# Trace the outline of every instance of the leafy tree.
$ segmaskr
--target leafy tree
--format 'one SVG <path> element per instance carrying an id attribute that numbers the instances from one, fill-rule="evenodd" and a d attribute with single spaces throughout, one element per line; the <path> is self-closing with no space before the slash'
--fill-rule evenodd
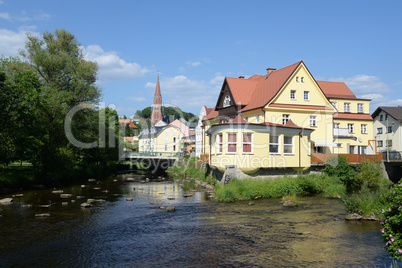
<path id="1" fill-rule="evenodd" d="M 130 124 L 125 124 L 124 136 L 127 137 L 132 137 L 134 135 L 134 131 L 133 130 L 129 125 Z"/>

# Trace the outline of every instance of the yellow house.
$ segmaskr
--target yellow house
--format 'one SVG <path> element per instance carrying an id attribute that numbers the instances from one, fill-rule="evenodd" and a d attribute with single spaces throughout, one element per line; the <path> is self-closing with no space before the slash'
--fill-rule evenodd
<path id="1" fill-rule="evenodd" d="M 140 133 L 139 137 L 139 152 L 147 152 L 170 153 L 178 153 L 182 152 L 183 146 L 183 141 L 184 133 L 177 127 L 173 125 L 165 125 L 159 127 L 155 126 L 144 130 Z"/>
<path id="2" fill-rule="evenodd" d="M 268 67 L 266 75 L 255 75 L 247 79 L 243 77 L 235 78 L 226 77 L 223 84 L 214 110 L 209 113 L 203 120 L 204 128 L 204 144 L 203 153 L 208 154 L 210 165 L 222 171 L 228 166 L 234 166 L 246 173 L 257 172 L 260 168 L 269 169 L 283 168 L 290 170 L 304 170 L 309 168 L 311 164 L 310 153 L 331 153 L 347 151 L 364 154 L 372 151 L 357 146 L 367 144 L 371 140 L 372 120 L 368 112 L 369 100 L 357 99 L 344 83 L 317 82 L 302 61 L 294 64 L 278 70 Z M 334 136 L 334 126 L 342 129 L 348 124 L 353 124 L 355 128 L 346 136 L 340 136 L 338 131 Z M 338 110 L 332 103 L 336 102 L 343 105 L 347 101 L 350 105 L 351 111 Z M 357 128 L 365 129 L 365 136 L 358 136 L 356 141 L 354 135 Z M 347 95 L 337 94 L 337 89 L 341 84 Z"/>

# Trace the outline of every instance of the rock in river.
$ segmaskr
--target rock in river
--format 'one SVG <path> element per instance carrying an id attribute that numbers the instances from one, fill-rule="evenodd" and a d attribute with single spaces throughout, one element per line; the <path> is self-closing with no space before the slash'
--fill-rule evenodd
<path id="1" fill-rule="evenodd" d="M 361 220 L 362 218 L 362 216 L 356 213 L 352 213 L 354 214 L 349 214 L 346 216 L 345 217 L 346 220 Z"/>
<path id="2" fill-rule="evenodd" d="M 0 204 L 11 204 L 13 202 L 13 198 L 2 198 L 4 199 L 0 199 Z"/>

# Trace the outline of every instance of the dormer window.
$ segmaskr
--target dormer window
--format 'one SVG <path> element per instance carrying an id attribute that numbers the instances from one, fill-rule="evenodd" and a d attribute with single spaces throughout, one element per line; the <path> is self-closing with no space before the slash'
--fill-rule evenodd
<path id="1" fill-rule="evenodd" d="M 299 82 L 299 77 L 296 77 L 296 82 Z"/>
<path id="2" fill-rule="evenodd" d="M 231 103 L 230 96 L 228 95 L 226 95 L 223 102 L 223 107 L 227 107 L 231 105 Z"/>

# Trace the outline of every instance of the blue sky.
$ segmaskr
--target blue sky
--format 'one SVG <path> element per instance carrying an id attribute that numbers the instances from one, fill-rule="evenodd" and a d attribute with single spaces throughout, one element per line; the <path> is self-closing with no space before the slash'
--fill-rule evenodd
<path id="1" fill-rule="evenodd" d="M 18 49 L 23 49 L 27 32 L 37 34 L 62 28 L 74 34 L 82 45 L 87 59 L 99 62 L 99 86 L 102 90 L 104 103 L 116 108 L 121 115 L 133 116 L 136 110 L 152 105 L 157 75 L 159 71 L 163 103 L 180 107 L 184 110 L 198 114 L 202 105 L 214 106 L 225 76 L 236 77 L 242 75 L 265 74 L 268 67 L 281 68 L 302 60 L 317 80 L 344 81 L 358 97 L 373 99 L 370 106 L 371 113 L 379 106 L 402 106 L 402 1 L 391 0 L 383 1 L 318 1 L 222 1 L 114 1 L 76 0 L 62 1 L 0 0 L 0 54 L 7 56 L 18 56 Z"/>

